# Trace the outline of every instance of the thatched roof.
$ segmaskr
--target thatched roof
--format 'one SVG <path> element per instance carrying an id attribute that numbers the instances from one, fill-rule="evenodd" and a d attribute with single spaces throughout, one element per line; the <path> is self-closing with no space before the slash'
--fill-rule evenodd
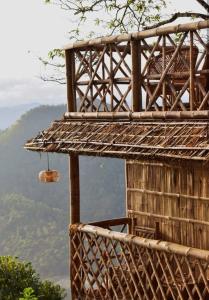
<path id="1" fill-rule="evenodd" d="M 141 121 L 115 120 L 111 121 L 101 120 L 88 120 L 64 118 L 58 121 L 54 121 L 50 127 L 40 133 L 34 138 L 28 141 L 25 145 L 25 149 L 36 151 L 64 153 L 77 153 L 81 155 L 106 156 L 112 157 L 142 159 L 178 159 L 201 160 L 205 161 L 209 159 L 209 122 L 206 120 L 153 120 Z"/>

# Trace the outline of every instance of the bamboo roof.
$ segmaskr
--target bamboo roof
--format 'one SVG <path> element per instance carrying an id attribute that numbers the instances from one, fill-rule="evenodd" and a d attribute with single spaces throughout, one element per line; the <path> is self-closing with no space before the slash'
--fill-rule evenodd
<path id="1" fill-rule="evenodd" d="M 180 119 L 170 120 L 149 119 L 145 120 L 137 119 L 130 120 L 126 119 L 120 120 L 116 119 L 108 120 L 96 118 L 94 119 L 70 118 L 65 117 L 61 120 L 54 121 L 49 128 L 41 132 L 34 138 L 30 140 L 25 144 L 25 148 L 29 150 L 36 151 L 63 153 L 69 154 L 74 153 L 82 155 L 105 156 L 129 159 L 172 159 L 184 159 L 206 161 L 209 159 L 209 123 L 208 119 L 196 120 L 192 119 L 184 120 Z"/>

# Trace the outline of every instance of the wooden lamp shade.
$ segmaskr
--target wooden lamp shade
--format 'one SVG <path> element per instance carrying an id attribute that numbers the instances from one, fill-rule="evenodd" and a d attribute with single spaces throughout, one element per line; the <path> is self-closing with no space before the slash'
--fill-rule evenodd
<path id="1" fill-rule="evenodd" d="M 42 172 L 41 170 L 39 174 L 38 178 L 39 176 L 39 181 L 45 183 L 47 183 L 58 182 L 60 178 L 60 173 L 56 170 L 42 170 Z"/>

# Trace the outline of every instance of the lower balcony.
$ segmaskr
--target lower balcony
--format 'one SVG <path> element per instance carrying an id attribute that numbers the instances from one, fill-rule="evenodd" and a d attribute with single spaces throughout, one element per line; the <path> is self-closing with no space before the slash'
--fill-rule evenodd
<path id="1" fill-rule="evenodd" d="M 164 241 L 132 235 L 125 232 L 132 232 L 132 220 L 124 217 L 123 219 L 111 220 L 89 224 L 74 224 L 70 226 L 71 256 L 71 277 L 72 299 L 102 299 L 106 300 L 115 299 L 131 300 L 135 299 L 152 300 L 166 300 L 209 299 L 209 251 L 192 248 Z M 124 232 L 118 232 L 119 229 Z"/>

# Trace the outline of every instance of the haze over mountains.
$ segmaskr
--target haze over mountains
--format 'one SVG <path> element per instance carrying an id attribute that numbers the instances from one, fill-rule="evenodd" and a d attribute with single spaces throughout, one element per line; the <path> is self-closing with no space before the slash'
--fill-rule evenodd
<path id="1" fill-rule="evenodd" d="M 37 107 L 27 112 L 9 128 L 0 132 L 0 255 L 13 255 L 31 261 L 40 274 L 47 278 L 62 278 L 68 275 L 68 226 L 69 220 L 68 207 L 68 155 L 56 154 L 50 154 L 50 168 L 58 169 L 61 174 L 61 182 L 54 184 L 40 184 L 37 178 L 39 171 L 47 168 L 46 155 L 26 151 L 23 147 L 26 140 L 34 136 L 41 130 L 47 127 L 53 120 L 61 118 L 66 109 L 64 105 L 57 106 L 43 106 Z M 81 191 L 81 211 L 82 221 L 102 220 L 106 218 L 121 217 L 124 213 L 124 162 L 116 159 L 80 157 Z M 6 119 L 6 112 L 4 116 L 8 124 L 11 119 Z"/>
<path id="2" fill-rule="evenodd" d="M 21 117 L 21 115 L 25 113 L 27 111 L 35 107 L 39 106 L 39 104 L 35 103 L 28 103 L 30 104 L 25 104 L 8 107 L 0 107 L 0 130 L 6 129 L 7 128 L 13 124 L 17 120 Z"/>

